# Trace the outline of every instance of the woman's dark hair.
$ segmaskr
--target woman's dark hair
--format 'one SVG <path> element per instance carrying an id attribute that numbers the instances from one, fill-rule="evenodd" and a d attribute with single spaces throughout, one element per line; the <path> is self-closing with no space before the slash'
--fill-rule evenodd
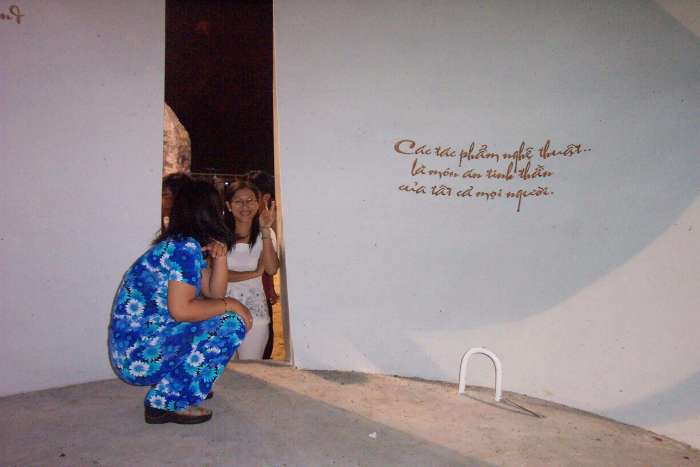
<path id="1" fill-rule="evenodd" d="M 192 181 L 191 177 L 184 173 L 178 173 L 180 172 L 170 174 L 164 177 L 162 181 L 162 190 L 164 191 L 168 190 L 172 194 L 173 198 L 177 193 L 182 185 Z"/>
<path id="2" fill-rule="evenodd" d="M 270 175 L 270 174 L 260 170 L 249 171 L 245 176 L 247 181 L 258 187 L 260 192 L 263 194 L 270 194 L 273 200 L 275 197 L 275 185 L 274 176 Z"/>
<path id="3" fill-rule="evenodd" d="M 234 235 L 227 227 L 223 219 L 224 205 L 218 192 L 209 182 L 194 180 L 189 178 L 179 180 L 179 186 L 174 198 L 168 226 L 157 237 L 153 242 L 154 244 L 170 237 L 192 237 L 204 246 L 214 240 L 224 243 L 229 250 L 234 242 Z"/>
<path id="4" fill-rule="evenodd" d="M 225 192 L 225 199 L 228 203 L 234 198 L 235 193 L 242 189 L 248 189 L 253 192 L 258 202 L 261 200 L 261 194 L 259 189 L 253 184 L 243 179 L 238 179 L 228 186 Z M 252 249 L 256 241 L 260 231 L 259 218 L 259 210 L 254 217 L 249 236 L 249 248 Z M 224 221 L 235 237 L 236 222 L 235 218 L 230 210 L 226 209 L 224 217 Z M 236 240 L 241 239 L 238 236 Z"/>

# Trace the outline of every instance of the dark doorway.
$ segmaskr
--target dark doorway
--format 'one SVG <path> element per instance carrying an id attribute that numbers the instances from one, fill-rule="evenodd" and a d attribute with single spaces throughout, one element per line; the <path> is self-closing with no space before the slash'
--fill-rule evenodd
<path id="1" fill-rule="evenodd" d="M 189 133 L 192 147 L 192 171 L 225 174 L 241 174 L 253 170 L 261 170 L 274 175 L 273 104 L 272 2 L 243 0 L 166 0 L 165 99 Z"/>
<path id="2" fill-rule="evenodd" d="M 272 0 L 166 0 L 165 101 L 189 135 L 187 148 L 191 147 L 191 171 L 194 176 L 211 180 L 222 192 L 229 183 L 242 176 L 275 199 L 274 164 L 273 65 Z M 279 271 L 275 276 L 262 276 L 271 316 L 270 335 L 275 337 L 269 342 L 262 357 L 286 361 L 289 355 L 281 301 L 277 294 L 281 288 Z M 273 226 L 279 242 L 281 236 L 278 227 Z M 175 171 L 187 169 L 185 164 Z"/>

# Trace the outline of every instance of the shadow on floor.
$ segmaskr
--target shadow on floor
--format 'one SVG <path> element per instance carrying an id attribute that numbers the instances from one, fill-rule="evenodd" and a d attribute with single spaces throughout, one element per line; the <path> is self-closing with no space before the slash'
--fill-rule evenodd
<path id="1" fill-rule="evenodd" d="M 130 465 L 150 465 L 317 466 L 323 465 L 412 466 L 444 465 L 481 466 L 490 464 L 478 459 L 467 458 L 458 453 L 352 413 L 269 384 L 257 378 L 226 371 L 216 386 L 216 396 L 206 404 L 214 410 L 215 416 L 209 423 L 193 426 L 164 425 L 156 426 L 146 425 L 143 420 L 142 398 L 145 393 L 144 388 L 129 386 L 116 379 L 0 398 L 0 413 L 4 414 L 5 422 L 0 429 L 0 464 L 5 466 L 52 465 L 87 466 Z M 376 439 L 368 436 L 376 432 Z"/>

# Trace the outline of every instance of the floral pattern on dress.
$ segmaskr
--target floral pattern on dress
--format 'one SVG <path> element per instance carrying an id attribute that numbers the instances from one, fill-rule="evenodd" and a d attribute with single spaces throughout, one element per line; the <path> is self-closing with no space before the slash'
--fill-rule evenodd
<path id="1" fill-rule="evenodd" d="M 169 238 L 151 247 L 127 270 L 115 298 L 113 306 L 109 333 L 110 359 L 119 377 L 130 384 L 152 386 L 146 396 L 145 405 L 170 410 L 182 410 L 203 400 L 241 342 L 245 334 L 245 327 L 238 316 L 228 313 L 200 322 L 178 322 L 171 317 L 167 305 L 168 281 L 173 280 L 194 286 L 198 297 L 201 292 L 201 270 L 208 267 L 201 253 L 201 245 L 192 238 Z"/>

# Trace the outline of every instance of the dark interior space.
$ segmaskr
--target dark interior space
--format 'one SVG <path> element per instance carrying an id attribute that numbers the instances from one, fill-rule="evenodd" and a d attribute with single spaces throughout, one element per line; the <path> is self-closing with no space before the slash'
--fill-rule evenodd
<path id="1" fill-rule="evenodd" d="M 273 162 L 272 35 L 272 0 L 166 0 L 165 99 L 189 133 L 192 147 L 192 171 L 225 174 L 239 174 L 258 169 L 274 174 Z"/>

